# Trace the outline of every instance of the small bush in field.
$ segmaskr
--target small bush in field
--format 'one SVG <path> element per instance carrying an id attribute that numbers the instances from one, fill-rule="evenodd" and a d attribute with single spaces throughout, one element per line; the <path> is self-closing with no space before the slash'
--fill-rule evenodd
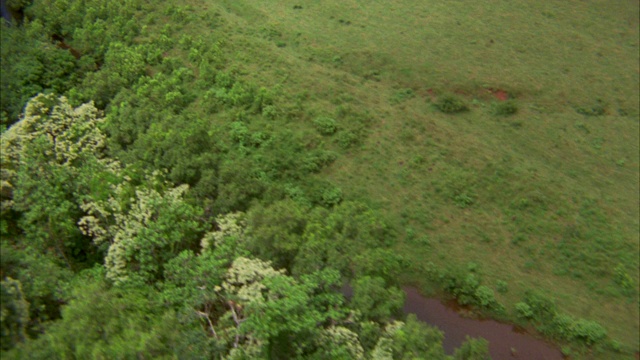
<path id="1" fill-rule="evenodd" d="M 468 111 L 468 107 L 462 99 L 454 95 L 444 95 L 434 104 L 436 108 L 440 111 L 444 113 L 450 114 L 463 112 Z"/>
<path id="2" fill-rule="evenodd" d="M 515 101 L 511 100 L 506 100 L 508 101 L 499 102 L 495 103 L 493 107 L 492 112 L 494 115 L 501 116 L 508 116 L 517 113 L 518 109 L 517 103 Z"/>
<path id="3" fill-rule="evenodd" d="M 601 101 L 603 100 L 598 99 L 595 103 L 589 106 L 579 107 L 576 108 L 576 111 L 581 114 L 587 116 L 600 116 L 605 114 L 606 113 L 605 104 Z"/>
<path id="4" fill-rule="evenodd" d="M 518 316 L 519 317 L 525 319 L 529 319 L 533 318 L 534 314 L 532 309 L 531 308 L 528 304 L 523 302 L 520 302 L 515 305 L 515 309 Z"/>
<path id="5" fill-rule="evenodd" d="M 508 285 L 505 281 L 499 280 L 498 280 L 496 284 L 496 288 L 497 292 L 503 294 L 508 292 Z"/>
<path id="6" fill-rule="evenodd" d="M 327 117 L 319 117 L 315 119 L 314 118 L 313 123 L 319 133 L 323 135 L 330 135 L 334 134 L 337 130 L 337 124 L 335 120 L 331 118 Z"/>
<path id="7" fill-rule="evenodd" d="M 351 147 L 359 143 L 360 141 L 359 135 L 351 131 L 342 131 L 338 133 L 336 141 L 343 149 L 346 149 Z"/>
<path id="8" fill-rule="evenodd" d="M 340 188 L 336 187 L 330 187 L 325 189 L 322 193 L 322 197 L 321 201 L 323 206 L 332 207 L 338 205 L 342 200 L 342 192 Z"/>

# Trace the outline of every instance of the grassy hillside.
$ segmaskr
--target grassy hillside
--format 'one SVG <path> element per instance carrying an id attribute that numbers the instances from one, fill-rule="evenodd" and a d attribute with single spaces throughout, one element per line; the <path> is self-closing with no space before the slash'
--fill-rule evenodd
<path id="1" fill-rule="evenodd" d="M 429 285 L 424 264 L 465 267 L 475 262 L 486 284 L 492 287 L 499 281 L 508 283 L 508 292 L 498 295 L 500 301 L 513 306 L 526 290 L 535 288 L 555 298 L 560 309 L 569 314 L 599 321 L 617 339 L 633 350 L 638 348 L 637 293 L 627 297 L 615 280 L 615 268 L 625 272 L 638 284 L 638 123 L 638 2 L 494 1 L 488 3 L 411 1 L 383 2 L 227 1 L 220 7 L 192 2 L 194 7 L 222 14 L 225 30 L 234 45 L 237 66 L 257 83 L 281 83 L 286 94 L 303 97 L 307 123 L 316 115 L 332 116 L 341 128 L 350 129 L 351 113 L 366 114 L 371 120 L 368 136 L 358 145 L 341 151 L 339 136 L 322 139 L 343 153 L 334 164 L 320 175 L 338 183 L 347 197 L 365 200 L 381 208 L 404 235 L 396 250 L 409 261 L 406 280 Z M 453 115 L 440 113 L 433 105 L 445 94 L 455 94 L 470 107 L 468 112 Z M 505 92 L 516 104 L 518 112 L 510 116 L 496 115 L 496 106 Z"/>
<path id="2" fill-rule="evenodd" d="M 112 2 L 93 0 L 66 7 L 63 0 L 40 0 L 25 8 L 23 28 L 2 26 L 2 47 L 3 89 L 0 129 L 8 135 L 6 163 L 3 168 L 2 217 L 3 251 L 14 255 L 0 267 L 12 289 L 27 288 L 11 293 L 22 303 L 42 298 L 55 309 L 31 321 L 31 338 L 44 332 L 46 321 L 59 336 L 83 300 L 57 295 L 57 281 L 43 289 L 29 285 L 36 252 L 63 270 L 55 280 L 66 285 L 85 268 L 114 266 L 107 241 L 77 226 L 92 206 L 122 197 L 121 213 L 131 211 L 127 193 L 152 197 L 169 210 L 175 205 L 158 200 L 175 185 L 174 201 L 184 208 L 174 214 L 159 207 L 158 248 L 133 247 L 132 252 L 147 250 L 149 294 L 167 290 L 174 310 L 182 312 L 186 300 L 171 292 L 171 285 L 204 288 L 184 269 L 225 272 L 235 257 L 251 255 L 290 271 L 292 278 L 335 267 L 331 288 L 348 277 L 361 278 L 360 287 L 391 299 L 375 299 L 391 309 L 401 301 L 398 279 L 432 295 L 452 297 L 491 316 L 537 330 L 578 358 L 626 358 L 639 351 L 640 165 L 640 39 L 637 1 L 407 1 L 326 1 L 188 0 L 179 4 L 139 0 Z M 92 101 L 105 115 L 95 110 L 92 134 L 101 136 L 99 162 L 83 161 L 41 180 L 39 164 L 49 160 L 11 142 L 17 130 L 4 127 L 15 122 L 28 99 L 40 92 L 63 94 L 70 100 L 55 100 L 71 108 Z M 199 344 L 217 343 L 197 328 L 206 317 L 212 329 L 226 312 L 231 334 L 239 329 L 229 319 L 235 308 L 216 294 L 203 305 L 197 300 L 190 324 Z M 200 240 L 209 231 L 225 232 L 230 220 L 235 233 L 208 249 Z M 96 269 L 94 282 L 115 299 L 119 292 Z M 357 331 L 369 355 L 377 338 L 364 326 Z M 294 353 L 292 338 L 277 336 L 279 345 Z M 91 180 L 103 164 L 111 164 L 103 180 Z M 176 245 L 164 246 L 162 231 L 168 231 Z M 238 344 L 238 336 L 224 343 L 228 351 Z M 147 306 L 166 310 L 167 300 Z M 384 325 L 393 311 L 374 319 Z M 207 250 L 220 262 L 208 264 Z M 132 258 L 130 273 L 140 272 Z"/>

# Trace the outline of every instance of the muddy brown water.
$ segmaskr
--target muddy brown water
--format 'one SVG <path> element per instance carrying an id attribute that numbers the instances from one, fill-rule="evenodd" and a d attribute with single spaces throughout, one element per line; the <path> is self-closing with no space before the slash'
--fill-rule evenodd
<path id="1" fill-rule="evenodd" d="M 511 359 L 546 360 L 559 360 L 563 359 L 561 352 L 556 348 L 542 340 L 538 339 L 527 333 L 520 331 L 512 325 L 505 324 L 492 320 L 484 320 L 465 318 L 458 313 L 459 308 L 452 303 L 444 304 L 439 300 L 422 296 L 417 289 L 410 287 L 403 287 L 406 297 L 404 312 L 416 314 L 417 318 L 431 325 L 438 326 L 444 333 L 443 345 L 446 353 L 453 354 L 454 350 L 464 342 L 466 336 L 485 338 L 489 343 L 489 351 L 493 360 Z"/>
<path id="2" fill-rule="evenodd" d="M 403 309 L 406 314 L 415 314 L 419 320 L 437 327 L 444 332 L 443 346 L 446 353 L 450 355 L 465 341 L 466 336 L 477 338 L 481 337 L 489 341 L 489 351 L 493 360 L 515 360 L 519 359 L 528 360 L 562 360 L 563 356 L 559 349 L 546 342 L 518 329 L 512 325 L 502 323 L 488 319 L 474 319 L 462 316 L 460 312 L 461 308 L 453 302 L 444 303 L 438 299 L 423 297 L 416 288 L 406 286 L 402 288 L 407 296 Z M 353 289 L 347 284 L 342 287 L 341 292 L 348 300 L 353 294 Z"/>

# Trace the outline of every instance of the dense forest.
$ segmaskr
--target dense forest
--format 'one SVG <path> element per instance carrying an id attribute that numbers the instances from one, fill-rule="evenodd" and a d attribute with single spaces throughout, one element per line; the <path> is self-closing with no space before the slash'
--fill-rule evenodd
<path id="1" fill-rule="evenodd" d="M 1 32 L 0 337 L 2 359 L 490 359 L 488 341 L 470 337 L 454 351 L 444 352 L 442 331 L 402 311 L 406 285 L 418 288 L 423 294 L 456 301 L 469 316 L 495 318 L 551 343 L 570 359 L 631 359 L 639 353 L 639 138 L 640 110 L 639 5 L 637 1 L 495 1 L 491 2 L 379 1 L 134 0 L 2 0 Z"/>

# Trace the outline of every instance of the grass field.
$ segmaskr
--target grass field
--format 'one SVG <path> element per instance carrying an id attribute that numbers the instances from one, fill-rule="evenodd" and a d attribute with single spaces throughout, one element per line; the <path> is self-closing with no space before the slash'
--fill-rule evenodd
<path id="1" fill-rule="evenodd" d="M 250 82 L 283 88 L 283 114 L 298 106 L 304 115 L 292 117 L 286 126 L 300 132 L 317 116 L 331 116 L 355 146 L 343 148 L 337 135 L 315 139 L 330 144 L 341 154 L 334 164 L 318 176 L 338 183 L 347 198 L 364 200 L 380 209 L 402 236 L 395 249 L 410 263 L 404 279 L 428 288 L 431 282 L 423 265 L 476 267 L 487 285 L 494 288 L 499 280 L 508 283 L 508 291 L 496 296 L 511 310 L 527 290 L 537 289 L 555 299 L 561 312 L 600 322 L 629 355 L 639 349 L 638 299 L 639 217 L 639 27 L 637 1 L 444 1 L 284 1 L 272 2 L 245 0 L 224 1 L 215 4 L 204 1 L 188 1 L 202 19 L 215 18 L 217 28 L 234 52 L 234 67 Z M 433 104 L 449 93 L 465 102 L 470 110 L 459 114 L 443 114 Z M 517 105 L 517 112 L 509 116 L 495 115 L 501 97 L 507 96 Z M 615 279 L 621 273 L 631 278 L 634 291 L 625 293 Z M 186 23 L 184 30 L 206 36 L 208 30 L 195 27 Z M 367 125 L 365 131 L 357 131 L 355 123 Z"/>

